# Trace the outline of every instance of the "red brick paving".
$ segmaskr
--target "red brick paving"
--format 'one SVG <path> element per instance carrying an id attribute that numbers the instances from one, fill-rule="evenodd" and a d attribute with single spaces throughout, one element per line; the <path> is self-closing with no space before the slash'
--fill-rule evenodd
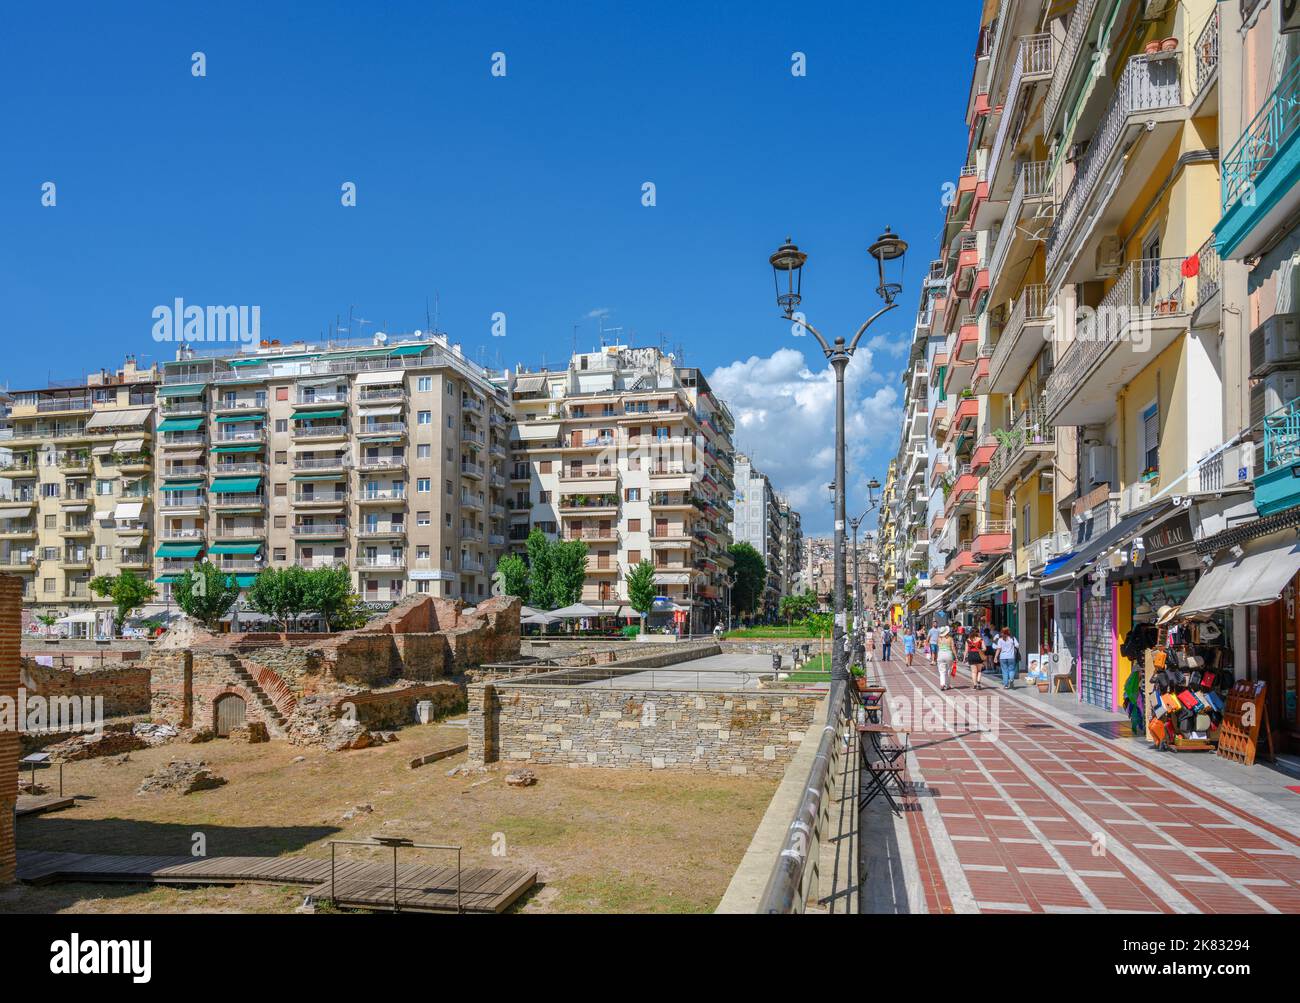
<path id="1" fill-rule="evenodd" d="M 1022 701 L 1001 696 L 995 687 L 978 694 L 966 684 L 946 696 L 998 698 L 998 741 L 988 742 L 970 731 L 913 731 L 911 742 L 918 771 L 910 777 L 927 787 L 932 810 L 905 813 L 928 911 L 951 912 L 972 896 L 979 912 L 1119 911 L 1300 912 L 1300 837 L 1203 791 L 1190 782 Z M 888 688 L 890 703 L 902 697 L 911 702 L 916 689 L 928 705 L 942 698 L 924 661 L 909 669 L 899 661 L 874 666 Z M 1100 831 L 1092 832 L 1073 813 L 1084 814 Z M 949 879 L 965 884 L 955 898 Z M 894 720 L 895 725 L 912 727 L 912 720 Z"/>

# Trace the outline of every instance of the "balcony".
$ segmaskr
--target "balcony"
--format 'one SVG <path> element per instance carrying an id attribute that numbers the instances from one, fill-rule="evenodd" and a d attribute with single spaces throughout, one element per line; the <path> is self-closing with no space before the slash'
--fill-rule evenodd
<path id="1" fill-rule="evenodd" d="M 987 174 L 991 191 L 998 193 L 999 169 L 1004 166 L 1003 161 L 1008 152 L 1014 148 L 1023 120 L 1020 113 L 1022 99 L 1037 83 L 1051 79 L 1054 67 L 1052 38 L 1049 34 L 1044 33 L 1023 37 L 1018 44 L 1012 76 L 989 158 Z"/>
<path id="2" fill-rule="evenodd" d="M 1012 548 L 1012 525 L 1010 521 L 1003 520 L 981 519 L 972 546 L 972 552 L 975 557 L 987 559 L 1009 555 Z"/>
<path id="3" fill-rule="evenodd" d="M 1257 255 L 1271 234 L 1300 209 L 1300 56 L 1287 67 L 1278 84 L 1221 164 L 1223 216 L 1215 230 L 1219 251 L 1223 257 L 1239 260 Z"/>
<path id="4" fill-rule="evenodd" d="M 1040 403 L 1023 411 L 1006 433 L 1000 435 L 1000 443 L 990 463 L 988 477 L 989 487 L 996 491 L 1007 491 L 1027 473 L 1054 456 L 1056 428 L 1048 422 L 1045 404 Z"/>
<path id="5" fill-rule="evenodd" d="M 249 421 L 257 420 L 250 415 L 266 413 L 266 398 L 254 397 L 230 397 L 213 400 L 211 407 L 212 413 L 229 416 L 244 413 L 250 414 Z"/>
<path id="6" fill-rule="evenodd" d="M 294 456 L 293 467 L 294 471 L 315 471 L 320 472 L 337 471 L 342 472 L 347 466 L 347 459 L 344 455 L 321 457 L 299 455 Z"/>
<path id="7" fill-rule="evenodd" d="M 363 422 L 358 426 L 356 434 L 358 438 L 369 439 L 378 437 L 400 439 L 406 436 L 406 422 L 397 422 Z"/>
<path id="8" fill-rule="evenodd" d="M 208 412 L 207 403 L 201 398 L 185 400 L 180 399 L 164 403 L 159 406 L 159 413 L 165 417 L 179 417 L 203 415 Z"/>
<path id="9" fill-rule="evenodd" d="M 484 565 L 482 561 L 467 554 L 462 554 L 460 560 L 460 570 L 465 573 L 478 574 L 484 574 Z"/>
<path id="10" fill-rule="evenodd" d="M 1155 168 L 1170 139 L 1176 136 L 1188 113 L 1183 105 L 1180 58 L 1178 53 L 1132 56 L 1123 72 L 1114 95 L 1077 168 L 1074 180 L 1065 194 L 1047 240 L 1047 274 L 1065 281 L 1085 281 L 1095 277 L 1094 258 L 1098 235 L 1115 231 Z M 1130 176 L 1133 184 L 1111 183 L 1117 172 Z M 1122 189 L 1128 198 L 1117 197 Z M 1078 261 L 1077 272 L 1070 266 Z"/>
<path id="11" fill-rule="evenodd" d="M 1267 416 L 1263 422 L 1264 450 L 1262 473 L 1255 479 L 1255 502 L 1260 515 L 1266 516 L 1300 505 L 1300 400 L 1295 400 L 1279 411 Z"/>
<path id="12" fill-rule="evenodd" d="M 619 506 L 619 500 L 617 496 L 609 495 L 591 496 L 583 495 L 575 495 L 561 498 L 558 507 L 562 513 L 580 515 L 613 514 L 617 513 Z"/>
<path id="13" fill-rule="evenodd" d="M 1092 64 L 1081 61 L 1079 57 L 1089 39 L 1095 37 L 1093 19 L 1099 0 L 1078 0 L 1070 16 L 1065 39 L 1057 60 L 1045 106 L 1044 121 L 1050 133 L 1058 112 L 1062 107 L 1073 82 L 1077 81 L 1076 70 L 1085 73 L 1092 71 Z"/>
<path id="14" fill-rule="evenodd" d="M 35 523 L 5 520 L 0 522 L 0 539 L 17 539 L 32 538 L 37 536 L 37 529 Z"/>
<path id="15" fill-rule="evenodd" d="M 360 390 L 356 396 L 357 402 L 363 404 L 405 400 L 407 396 L 406 390 L 400 384 L 388 387 L 373 387 Z"/>
<path id="16" fill-rule="evenodd" d="M 404 454 L 394 456 L 373 456 L 360 458 L 357 463 L 357 469 L 362 472 L 392 470 L 404 470 L 407 466 L 407 460 Z"/>
<path id="17" fill-rule="evenodd" d="M 295 396 L 294 402 L 296 406 L 310 407 L 315 406 L 324 406 L 332 404 L 348 404 L 350 394 L 345 390 L 322 391 L 304 388 L 299 388 Z"/>
<path id="18" fill-rule="evenodd" d="M 482 465 L 466 460 L 462 460 L 460 465 L 461 475 L 464 477 L 481 480 L 484 476 L 485 472 Z"/>
<path id="19" fill-rule="evenodd" d="M 956 509 L 974 501 L 978 491 L 979 483 L 979 478 L 971 464 L 967 463 L 961 465 L 946 496 L 944 510 L 947 518 L 951 519 Z"/>
<path id="20" fill-rule="evenodd" d="M 205 529 L 193 527 L 183 527 L 169 528 L 164 526 L 159 534 L 159 539 L 166 542 L 190 540 L 203 541 L 206 536 Z"/>
<path id="21" fill-rule="evenodd" d="M 37 557 L 31 553 L 11 553 L 9 554 L 0 554 L 0 570 L 11 571 L 32 571 L 36 569 L 38 562 Z"/>
<path id="22" fill-rule="evenodd" d="M 355 563 L 356 570 L 370 572 L 405 570 L 408 561 L 405 556 L 401 554 L 363 556 L 358 558 Z"/>
<path id="23" fill-rule="evenodd" d="M 346 439 L 349 435 L 349 426 L 342 422 L 318 423 L 306 421 L 295 423 L 291 430 L 291 436 L 294 440 L 303 441 L 324 441 L 334 439 Z"/>
<path id="24" fill-rule="evenodd" d="M 94 526 L 90 521 L 64 524 L 58 531 L 60 536 L 64 538 L 80 538 L 93 536 Z"/>
<path id="25" fill-rule="evenodd" d="M 290 531 L 293 538 L 300 539 L 346 539 L 348 527 L 346 522 L 298 524 L 292 526 Z M 358 536 L 364 535 L 358 532 Z"/>
<path id="26" fill-rule="evenodd" d="M 405 503 L 407 496 L 404 488 L 391 488 L 387 489 L 363 489 L 357 492 L 357 505 Z"/>
<path id="27" fill-rule="evenodd" d="M 222 520 L 212 530 L 212 542 L 233 541 L 245 541 L 260 540 L 264 538 L 266 533 L 266 522 L 261 520 Z"/>
<path id="28" fill-rule="evenodd" d="M 328 491 L 319 490 L 310 492 L 298 492 L 293 497 L 294 506 L 302 508 L 317 506 L 335 506 L 346 502 L 348 495 L 347 490 L 338 490 Z"/>
<path id="29" fill-rule="evenodd" d="M 1126 385 L 1184 332 L 1199 300 L 1198 279 L 1183 278 L 1184 257 L 1140 260 L 1125 265 L 1115 283 L 1095 310 L 1082 310 L 1072 338 L 1060 343 L 1062 331 L 1057 330 L 1059 360 L 1046 385 L 1047 416 L 1052 424 L 1080 426 L 1105 421 L 1115 410 L 1115 388 Z"/>
<path id="30" fill-rule="evenodd" d="M 1046 285 L 1028 285 L 1013 303 L 1007 322 L 995 346 L 990 364 L 990 392 L 997 394 L 1011 394 L 1020 383 L 1029 367 L 1046 346 L 1049 326 L 1049 311 L 1053 309 Z"/>
<path id="31" fill-rule="evenodd" d="M 562 535 L 563 539 L 567 541 L 608 542 L 616 542 L 618 538 L 618 530 L 611 526 L 604 528 L 585 528 L 580 530 L 567 528 Z"/>
<path id="32" fill-rule="evenodd" d="M 1051 164 L 1047 160 L 1022 163 L 1017 168 L 1016 180 L 1005 216 L 1000 226 L 989 262 L 991 286 L 998 300 L 1005 285 L 1022 279 L 1023 269 L 1012 269 L 1009 274 L 1005 266 L 1008 261 L 1019 262 L 1045 236 L 1055 212 L 1054 187 L 1051 174 Z"/>
<path id="33" fill-rule="evenodd" d="M 406 536 L 405 522 L 364 522 L 356 531 L 357 539 L 364 539 L 399 538 Z"/>
<path id="34" fill-rule="evenodd" d="M 1217 4 L 1195 44 L 1193 52 L 1194 64 L 1193 83 L 1195 96 L 1193 101 L 1198 104 L 1206 101 L 1213 87 L 1217 83 L 1220 52 L 1220 11 Z"/>
<path id="35" fill-rule="evenodd" d="M 163 449 L 176 449 L 202 447 L 207 444 L 207 436 L 205 431 L 194 431 L 190 432 L 169 432 L 163 433 L 161 445 Z"/>

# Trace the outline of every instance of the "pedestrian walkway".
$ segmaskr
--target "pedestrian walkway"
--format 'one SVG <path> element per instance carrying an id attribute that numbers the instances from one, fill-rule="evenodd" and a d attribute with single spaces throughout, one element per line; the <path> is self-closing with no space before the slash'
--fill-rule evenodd
<path id="1" fill-rule="evenodd" d="M 1266 767 L 1240 768 L 1211 756 L 1171 756 L 1126 736 L 1128 728 L 1106 727 L 1021 689 L 1008 693 L 986 673 L 984 690 L 975 692 L 964 665 L 955 689 L 941 693 L 934 668 L 922 657 L 909 669 L 899 660 L 873 664 L 872 673 L 888 687 L 890 724 L 912 729 L 908 777 L 918 791 L 901 818 L 892 817 L 881 798 L 872 803 L 862 827 L 865 873 L 862 901 L 864 911 L 963 913 L 1156 912 L 1165 913 L 1300 913 L 1300 795 L 1289 790 L 1286 776 Z"/>

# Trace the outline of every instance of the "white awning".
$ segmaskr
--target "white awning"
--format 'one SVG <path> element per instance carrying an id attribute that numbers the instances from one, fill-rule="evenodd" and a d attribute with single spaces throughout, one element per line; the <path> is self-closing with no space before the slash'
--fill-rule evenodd
<path id="1" fill-rule="evenodd" d="M 518 378 L 515 385 L 515 392 L 534 393 L 543 390 L 545 386 L 545 377 L 539 376 L 529 376 Z"/>
<path id="2" fill-rule="evenodd" d="M 401 414 L 402 410 L 400 406 L 379 406 L 369 407 L 363 406 L 359 409 L 361 414 L 369 417 L 388 416 Z"/>
<path id="3" fill-rule="evenodd" d="M 114 514 L 112 510 L 97 510 L 93 517 L 94 521 L 102 521 L 111 520 L 114 518 Z"/>
<path id="4" fill-rule="evenodd" d="M 143 508 L 143 503 L 139 502 L 119 502 L 114 511 L 114 519 L 119 520 L 132 520 L 139 519 Z"/>
<path id="5" fill-rule="evenodd" d="M 1266 605 L 1277 600 L 1290 582 L 1300 570 L 1300 546 L 1293 529 L 1251 541 L 1245 545 L 1242 557 L 1236 560 L 1227 552 L 1220 554 L 1217 563 L 1196 584 L 1181 610 L 1182 617 L 1203 618 L 1220 609 Z"/>
<path id="6" fill-rule="evenodd" d="M 97 617 L 97 613 L 93 611 L 75 613 L 59 618 L 55 623 L 60 625 L 71 624 L 92 624 L 96 623 Z"/>
<path id="7" fill-rule="evenodd" d="M 355 381 L 357 385 L 389 385 L 403 382 L 405 374 L 400 370 L 391 370 L 387 371 L 371 371 L 363 372 L 357 375 Z"/>
<path id="8" fill-rule="evenodd" d="M 560 424 L 531 425 L 523 424 L 518 425 L 519 439 L 526 441 L 544 441 L 558 438 L 560 430 Z"/>
<path id="9" fill-rule="evenodd" d="M 192 451 L 178 452 L 167 452 L 167 459 L 171 461 L 183 461 L 201 459 L 204 455 L 201 449 Z"/>
<path id="10" fill-rule="evenodd" d="M 123 453 L 132 453 L 140 451 L 144 445 L 144 440 L 140 438 L 127 439 L 119 440 L 114 443 L 113 451 Z"/>
<path id="11" fill-rule="evenodd" d="M 66 512 L 77 513 L 87 511 L 89 510 L 89 504 L 75 504 L 73 505 L 67 505 L 63 506 L 63 511 Z"/>
<path id="12" fill-rule="evenodd" d="M 114 444 L 101 444 L 93 447 L 91 451 L 92 455 L 99 456 L 106 455 L 113 452 L 115 447 Z"/>
<path id="13" fill-rule="evenodd" d="M 90 430 L 115 427 L 139 427 L 145 424 L 152 412 L 150 408 L 142 408 L 119 411 L 103 411 L 97 412 L 87 421 L 86 428 Z"/>
<path id="14" fill-rule="evenodd" d="M 12 506 L 0 507 L 0 519 L 10 519 L 23 517 L 31 514 L 32 510 L 31 504 L 24 506 Z"/>

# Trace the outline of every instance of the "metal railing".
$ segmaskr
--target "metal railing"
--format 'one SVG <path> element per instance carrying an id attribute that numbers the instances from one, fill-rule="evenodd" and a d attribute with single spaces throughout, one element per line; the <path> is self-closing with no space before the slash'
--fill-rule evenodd
<path id="1" fill-rule="evenodd" d="M 1136 55 L 1129 60 L 1118 83 L 1116 92 L 1080 163 L 1073 182 L 1063 197 L 1047 243 L 1047 267 L 1050 272 L 1091 197 L 1099 186 L 1103 171 L 1118 146 L 1131 116 L 1140 113 L 1176 107 L 1182 104 L 1181 60 L 1178 54 L 1161 56 Z"/>
<path id="2" fill-rule="evenodd" d="M 1249 125 L 1244 129 L 1241 138 L 1222 162 L 1222 201 L 1224 214 L 1244 195 L 1253 194 L 1255 182 L 1271 163 L 1273 158 L 1295 132 L 1300 122 L 1300 57 L 1297 57 L 1287 69 L 1276 87 Z"/>
<path id="3" fill-rule="evenodd" d="M 361 846 L 369 848 L 392 848 L 392 878 L 393 912 L 400 912 L 398 866 L 398 850 L 403 848 L 448 851 L 454 851 L 456 855 L 456 910 L 458 914 L 463 913 L 462 882 L 462 851 L 461 846 L 432 844 L 419 844 L 405 838 L 397 837 L 376 837 L 368 841 L 345 840 L 331 840 L 330 893 L 330 902 L 337 904 L 336 871 L 336 847 L 340 845 L 349 846 Z"/>
<path id="4" fill-rule="evenodd" d="M 1195 92 L 1198 96 L 1202 92 L 1213 77 L 1218 67 L 1220 54 L 1220 24 L 1221 16 L 1217 3 L 1205 27 L 1196 41 L 1194 53 L 1195 65 Z"/>
<path id="5" fill-rule="evenodd" d="M 1056 429 L 1049 423 L 1045 404 L 1040 402 L 1022 412 L 1015 421 L 992 457 L 989 475 L 991 483 L 996 483 L 1001 475 L 1015 465 L 1028 448 L 1054 444 Z"/>
<path id="6" fill-rule="evenodd" d="M 1063 100 L 1088 27 L 1097 8 L 1098 0 L 1080 0 L 1072 12 L 1061 51 L 1058 58 L 1050 89 L 1046 100 L 1044 121 L 1049 129 Z"/>
<path id="7" fill-rule="evenodd" d="M 1016 113 L 1021 89 L 1026 84 L 1050 78 L 1053 68 L 1053 48 L 1050 34 L 1044 33 L 1024 37 L 1019 42 L 1015 59 L 1015 66 L 1008 90 L 1001 119 L 988 162 L 988 178 L 992 184 L 1008 143 L 1013 140 L 1012 123 L 1017 117 Z"/>
<path id="8" fill-rule="evenodd" d="M 1036 284 L 1024 288 L 1021 294 L 1014 302 L 1006 325 L 998 340 L 990 364 L 990 377 L 996 382 L 1002 374 L 1016 345 L 1026 326 L 1031 323 L 1046 323 L 1048 310 L 1051 304 L 1047 286 L 1042 284 Z"/>
<path id="9" fill-rule="evenodd" d="M 1264 449 L 1263 472 L 1267 474 L 1276 470 L 1293 466 L 1300 461 L 1300 400 L 1294 400 L 1283 408 L 1267 416 L 1264 420 Z"/>
<path id="10" fill-rule="evenodd" d="M 1016 233 L 1021 209 L 1027 200 L 1042 198 L 1050 193 L 1050 163 L 1046 161 L 1033 161 L 1019 165 L 1015 184 L 1006 215 L 990 258 L 990 275 L 995 278 L 1000 275 Z"/>

